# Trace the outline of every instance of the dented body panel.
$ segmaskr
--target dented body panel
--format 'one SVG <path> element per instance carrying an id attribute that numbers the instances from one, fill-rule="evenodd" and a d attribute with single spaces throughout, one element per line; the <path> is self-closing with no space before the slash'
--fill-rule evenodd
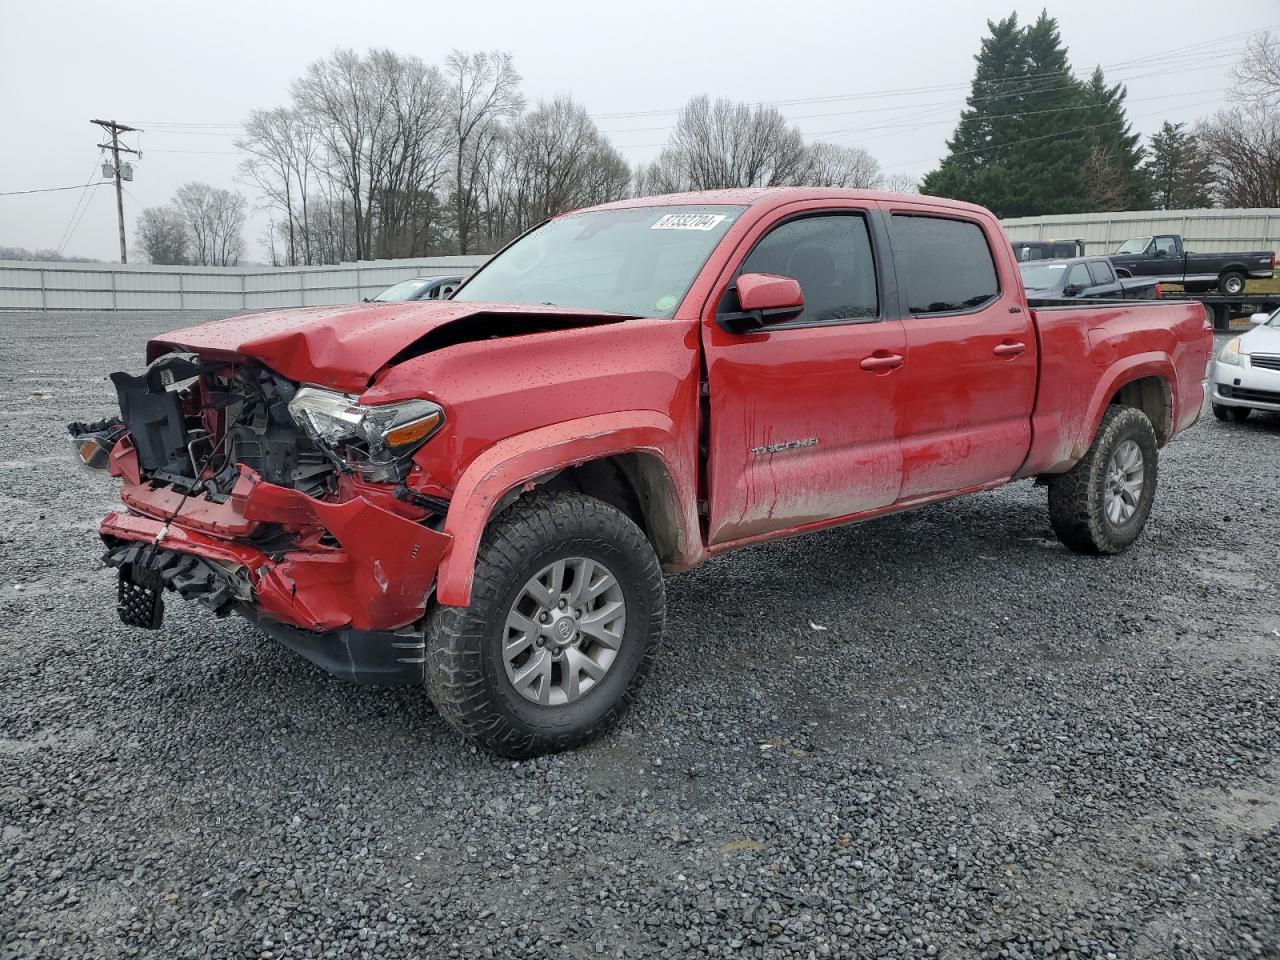
<path id="1" fill-rule="evenodd" d="M 624 201 L 598 210 L 727 203 L 741 208 L 669 316 L 636 317 L 572 308 L 450 301 L 328 307 L 239 317 L 165 334 L 148 345 L 153 367 L 178 350 L 206 365 L 182 397 L 195 432 L 189 484 L 141 468 L 129 433 L 112 443 L 109 470 L 121 479 L 123 510 L 107 515 L 100 532 L 121 565 L 163 552 L 198 558 L 219 604 L 229 597 L 298 648 L 308 635 L 342 634 L 342 645 L 402 644 L 430 603 L 468 606 L 478 547 L 492 516 L 525 491 L 594 482 L 587 465 L 608 463 L 610 488 L 599 495 L 632 511 L 669 571 L 687 568 L 717 553 L 773 538 L 869 518 L 1028 477 L 1064 472 L 1083 456 L 1108 405 L 1126 397 L 1150 410 L 1161 444 L 1198 417 L 1210 340 L 1200 305 L 1155 301 L 1029 309 L 1012 252 L 996 220 L 982 208 L 940 200 L 841 190 L 777 189 L 718 192 Z M 866 223 L 875 262 L 876 316 L 733 332 L 721 319 L 748 254 L 780 224 L 817 215 L 855 216 Z M 317 462 L 317 447 L 300 438 L 296 450 L 280 439 L 302 387 L 339 391 L 364 410 L 414 403 L 441 411 L 441 422 L 388 479 Z M 973 308 L 920 316 L 908 309 L 910 281 L 891 229 L 893 216 L 936 216 L 978 225 L 990 249 L 999 291 Z M 275 481 L 307 464 L 307 485 L 269 481 L 243 462 L 233 463 L 220 437 L 234 418 Z M 158 575 L 190 580 L 189 569 L 166 561 Z"/>

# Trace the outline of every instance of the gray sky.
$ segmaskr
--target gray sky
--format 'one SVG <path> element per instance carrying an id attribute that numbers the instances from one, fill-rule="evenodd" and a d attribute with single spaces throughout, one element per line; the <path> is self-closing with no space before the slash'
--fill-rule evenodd
<path id="1" fill-rule="evenodd" d="M 1034 19 L 1045 2 L 911 0 L 808 0 L 804 3 L 666 0 L 625 3 L 490 0 L 472 4 L 271 0 L 202 2 L 117 0 L 0 0 L 0 192 L 84 183 L 98 159 L 99 130 L 88 123 L 91 116 L 147 124 L 205 124 L 176 134 L 157 125 L 140 137 L 143 153 L 125 198 L 128 231 L 142 207 L 164 203 L 188 179 L 236 187 L 237 169 L 233 128 L 250 110 L 284 104 L 290 80 L 334 47 L 386 46 L 437 63 L 452 49 L 506 49 L 513 54 L 530 101 L 566 92 L 581 100 L 631 162 L 652 159 L 666 138 L 675 113 L 608 117 L 604 115 L 673 110 L 697 92 L 749 101 L 803 101 L 778 105 L 812 139 L 864 144 L 890 172 L 924 173 L 936 165 L 961 109 L 985 22 L 1016 9 L 1023 20 Z M 1280 24 L 1277 0 L 1232 0 L 1228 19 L 1219 5 L 1193 0 L 1129 3 L 1076 0 L 1049 4 L 1078 73 L 1102 63 L 1109 79 L 1128 84 L 1130 119 L 1146 135 L 1165 119 L 1191 121 L 1225 104 L 1228 68 L 1244 42 L 1238 34 Z M 82 190 L 0 199 L 0 244 L 57 248 Z M 118 257 L 113 190 L 97 186 L 65 253 L 107 259 Z M 260 259 L 265 217 L 255 214 L 247 231 L 249 259 Z M 1133 63 L 1195 44 L 1204 45 L 1167 59 Z"/>

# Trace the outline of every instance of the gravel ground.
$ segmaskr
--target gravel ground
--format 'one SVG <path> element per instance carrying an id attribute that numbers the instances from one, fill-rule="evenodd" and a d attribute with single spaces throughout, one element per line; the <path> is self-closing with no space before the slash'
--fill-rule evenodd
<path id="1" fill-rule="evenodd" d="M 12 627 L 0 658 L 0 955 L 7 957 L 917 957 L 1280 957 L 1280 618 L 1276 544 L 1280 526 L 1280 416 L 1231 425 L 1205 420 L 1163 452 L 1160 491 L 1147 533 L 1127 555 L 1097 560 L 1070 554 L 1051 537 L 1043 491 L 1027 483 L 884 520 L 752 549 L 670 579 L 666 651 L 638 707 L 615 733 L 582 751 L 517 764 L 478 753 L 450 733 L 417 690 L 371 691 L 336 681 L 237 622 L 170 599 L 166 628 L 154 634 L 124 629 L 114 618 L 114 577 L 98 565 L 97 518 L 115 502 L 112 482 L 72 465 L 62 423 L 110 410 L 109 370 L 138 366 L 145 337 L 192 321 L 175 315 L 8 315 L 0 358 L 0 606 Z"/>

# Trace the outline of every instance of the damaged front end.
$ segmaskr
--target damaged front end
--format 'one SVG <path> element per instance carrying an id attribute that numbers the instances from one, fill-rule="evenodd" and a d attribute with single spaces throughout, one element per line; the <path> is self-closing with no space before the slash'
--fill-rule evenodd
<path id="1" fill-rule="evenodd" d="M 269 634 L 333 673 L 364 682 L 393 683 L 420 680 L 424 663 L 420 622 L 450 537 L 441 532 L 447 502 L 410 488 L 411 454 L 439 428 L 444 411 L 427 401 L 364 407 L 350 396 L 298 385 L 254 361 L 211 359 L 176 351 L 155 359 L 140 376 L 113 373 L 121 418 L 69 426 L 82 462 L 104 466 L 122 481 L 123 510 L 107 514 L 100 526 L 108 563 L 119 570 L 118 610 L 124 623 L 153 630 L 161 624 L 165 590 L 201 603 L 220 616 L 235 612 L 253 619 Z"/>

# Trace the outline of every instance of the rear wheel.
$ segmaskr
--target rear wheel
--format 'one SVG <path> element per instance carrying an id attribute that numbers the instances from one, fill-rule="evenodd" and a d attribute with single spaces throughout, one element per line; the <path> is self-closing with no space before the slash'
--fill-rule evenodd
<path id="1" fill-rule="evenodd" d="M 640 528 L 620 510 L 582 494 L 531 497 L 512 506 L 489 527 L 479 550 L 470 607 L 437 606 L 428 620 L 427 692 L 446 721 L 463 736 L 501 755 L 520 759 L 571 748 L 598 736 L 616 722 L 635 697 L 656 658 L 664 616 L 663 582 L 655 553 Z"/>
<path id="2" fill-rule="evenodd" d="M 1157 441 L 1151 422 L 1143 412 L 1133 407 L 1113 406 L 1106 411 L 1093 442 L 1083 458 L 1067 473 L 1053 477 L 1049 483 L 1049 504 L 1051 524 L 1058 538 L 1071 549 L 1084 553 L 1103 554 L 1119 553 L 1135 541 L 1144 527 L 1152 506 L 1157 482 Z"/>
<path id="3" fill-rule="evenodd" d="M 1223 295 L 1232 296 L 1236 296 L 1244 293 L 1245 283 L 1245 278 L 1243 274 L 1235 271 L 1229 271 L 1221 275 L 1218 280 L 1218 289 Z"/>
<path id="4" fill-rule="evenodd" d="M 1230 420 L 1236 422 L 1243 422 L 1250 416 L 1251 408 L 1243 407 L 1226 406 L 1214 403 L 1211 406 L 1214 416 L 1219 420 L 1224 422 Z"/>

